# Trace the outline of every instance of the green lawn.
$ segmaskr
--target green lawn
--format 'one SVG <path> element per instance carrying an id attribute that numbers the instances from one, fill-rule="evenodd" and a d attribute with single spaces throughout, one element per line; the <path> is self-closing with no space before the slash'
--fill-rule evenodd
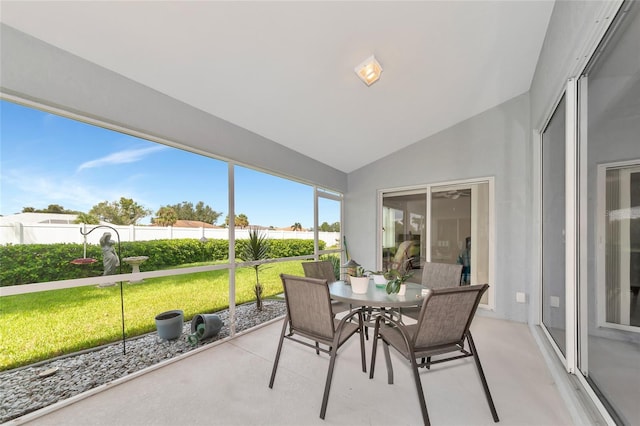
<path id="1" fill-rule="evenodd" d="M 91 286 L 4 297 L 0 298 L 0 371 L 30 364 L 38 361 L 116 341 L 122 338 L 120 287 L 116 286 L 101 288 Z M 185 321 L 191 319 L 195 314 L 219 311 L 228 308 L 228 270 L 221 270 L 186 275 L 147 279 L 142 283 L 134 284 L 124 283 L 125 330 L 127 338 L 155 331 L 155 315 L 166 310 L 179 309 L 184 311 Z M 303 275 L 300 260 L 266 265 L 260 270 L 260 281 L 264 288 L 262 297 L 269 297 L 283 292 L 279 273 Z M 254 300 L 255 273 L 252 268 L 241 268 L 236 270 L 236 305 Z"/>

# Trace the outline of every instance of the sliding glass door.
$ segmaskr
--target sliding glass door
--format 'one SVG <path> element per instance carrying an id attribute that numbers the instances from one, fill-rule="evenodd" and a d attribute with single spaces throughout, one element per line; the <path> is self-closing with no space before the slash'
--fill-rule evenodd
<path id="1" fill-rule="evenodd" d="M 610 424 L 637 424 L 640 417 L 638 406 L 640 399 L 640 141 L 640 64 L 637 47 L 640 36 L 640 2 L 624 2 L 588 64 L 577 79 L 570 78 L 566 91 L 542 133 L 541 152 L 542 324 L 564 362 L 568 372 L 574 373 Z"/>
<path id="2" fill-rule="evenodd" d="M 566 202 L 565 191 L 565 148 L 566 104 L 564 96 L 556 109 L 542 136 L 542 314 L 542 322 L 562 354 L 566 355 L 566 321 L 565 300 L 566 288 L 565 271 L 566 267 L 565 256 L 566 245 L 565 236 L 565 206 Z"/>
<path id="3" fill-rule="evenodd" d="M 580 290 L 587 295 L 580 307 L 581 313 L 578 365 L 579 371 L 617 424 L 638 424 L 640 413 L 638 406 L 640 399 L 640 290 L 640 66 L 637 43 L 640 38 L 640 4 L 634 2 L 625 4 L 598 50 L 599 54 L 587 67 L 581 78 L 581 96 L 586 107 L 580 117 L 587 134 L 582 143 L 586 146 L 585 165 L 581 179 L 587 183 L 581 196 L 587 200 L 583 207 L 589 223 L 582 238 L 586 238 L 585 252 L 580 254 L 580 259 L 585 265 L 586 275 L 580 280 Z"/>
<path id="4" fill-rule="evenodd" d="M 406 191 L 384 191 L 382 197 L 381 226 L 381 264 L 384 269 L 401 264 L 414 273 L 410 281 L 421 283 L 423 266 L 425 262 L 460 264 L 464 267 L 461 285 L 488 283 L 492 286 L 481 302 L 485 306 L 493 306 L 492 245 L 492 197 L 493 179 L 437 185 L 431 185 Z"/>

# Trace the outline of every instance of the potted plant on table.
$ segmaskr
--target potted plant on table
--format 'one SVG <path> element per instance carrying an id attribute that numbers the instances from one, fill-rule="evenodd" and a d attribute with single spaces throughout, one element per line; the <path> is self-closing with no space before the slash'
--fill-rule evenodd
<path id="1" fill-rule="evenodd" d="M 413 274 L 413 272 L 408 272 L 402 273 L 396 269 L 392 269 L 388 273 L 390 277 L 389 281 L 386 286 L 386 290 L 387 294 L 397 293 L 399 295 L 404 295 L 406 290 L 406 282 Z"/>
<path id="2" fill-rule="evenodd" d="M 354 270 L 353 275 L 350 276 L 350 281 L 353 293 L 358 294 L 364 294 L 367 292 L 370 276 L 366 275 L 366 271 L 361 266 L 357 266 Z"/>

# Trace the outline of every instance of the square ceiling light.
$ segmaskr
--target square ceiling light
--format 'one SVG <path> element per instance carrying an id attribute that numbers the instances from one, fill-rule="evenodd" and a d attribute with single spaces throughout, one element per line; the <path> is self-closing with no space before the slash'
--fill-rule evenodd
<path id="1" fill-rule="evenodd" d="M 373 55 L 371 57 L 367 58 L 364 62 L 357 66 L 354 70 L 361 80 L 368 86 L 369 86 L 375 82 L 379 79 L 382 72 L 382 67 Z"/>

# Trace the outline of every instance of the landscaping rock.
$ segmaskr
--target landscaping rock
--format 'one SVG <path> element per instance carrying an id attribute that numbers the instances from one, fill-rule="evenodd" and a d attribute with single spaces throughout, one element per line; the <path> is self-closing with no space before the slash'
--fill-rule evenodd
<path id="1" fill-rule="evenodd" d="M 225 324 L 216 336 L 202 340 L 195 346 L 186 341 L 191 327 L 190 322 L 184 322 L 182 336 L 175 340 L 168 341 L 160 339 L 156 332 L 126 340 L 126 355 L 122 355 L 122 342 L 115 343 L 92 350 L 66 356 L 20 368 L 0 373 L 0 419 L 0 423 L 6 422 L 112 381 L 215 341 L 229 336 L 229 311 L 221 311 L 216 313 Z M 236 332 L 243 331 L 285 314 L 287 306 L 281 301 L 265 299 L 262 311 L 257 311 L 255 302 L 236 307 Z"/>

